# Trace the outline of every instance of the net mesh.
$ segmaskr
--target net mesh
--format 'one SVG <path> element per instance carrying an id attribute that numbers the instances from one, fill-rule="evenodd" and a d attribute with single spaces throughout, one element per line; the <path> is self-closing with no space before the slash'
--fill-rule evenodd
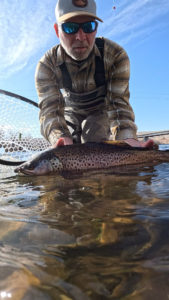
<path id="1" fill-rule="evenodd" d="M 24 161 L 30 158 L 34 154 L 40 151 L 42 151 L 50 147 L 50 145 L 42 136 L 40 132 L 39 113 L 39 108 L 25 101 L 19 99 L 14 96 L 4 94 L 0 92 L 0 159 L 11 161 Z"/>

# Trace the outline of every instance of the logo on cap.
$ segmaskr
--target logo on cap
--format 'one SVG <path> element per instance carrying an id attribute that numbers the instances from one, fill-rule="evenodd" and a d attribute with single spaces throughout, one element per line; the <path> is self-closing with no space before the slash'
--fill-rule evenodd
<path id="1" fill-rule="evenodd" d="M 88 0 L 72 0 L 73 5 L 79 7 L 86 7 L 88 3 Z"/>

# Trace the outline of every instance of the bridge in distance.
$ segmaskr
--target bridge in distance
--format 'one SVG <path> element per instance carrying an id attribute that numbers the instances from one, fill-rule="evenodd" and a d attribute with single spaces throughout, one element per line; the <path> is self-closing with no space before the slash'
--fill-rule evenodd
<path id="1" fill-rule="evenodd" d="M 169 135 L 169 130 L 164 130 L 160 131 L 156 131 L 142 132 L 138 132 L 137 137 L 140 138 L 146 138 L 156 136 Z"/>

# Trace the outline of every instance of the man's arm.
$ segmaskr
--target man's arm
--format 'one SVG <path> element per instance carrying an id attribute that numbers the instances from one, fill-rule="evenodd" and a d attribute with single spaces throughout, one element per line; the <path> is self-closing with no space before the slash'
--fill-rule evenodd
<path id="1" fill-rule="evenodd" d="M 57 84 L 57 77 L 55 72 L 56 68 L 52 63 L 52 60 L 48 52 L 39 62 L 36 69 L 35 80 L 36 87 L 39 99 L 39 103 L 40 113 L 39 115 L 42 135 L 53 145 L 57 145 L 59 138 L 69 138 L 71 141 L 71 135 L 68 129 L 64 116 L 64 100 L 60 91 Z"/>
<path id="2" fill-rule="evenodd" d="M 124 49 L 115 43 L 108 41 L 108 43 L 105 43 L 105 65 L 107 69 L 107 75 L 108 73 L 107 82 L 107 96 L 109 111 L 108 113 L 109 115 L 111 126 L 111 130 L 116 140 L 123 140 L 132 146 L 137 147 L 148 147 L 152 145 L 153 141 L 144 143 L 137 140 L 137 127 L 135 123 L 135 116 L 132 108 L 129 102 L 129 95 L 130 97 L 129 88 L 130 68 L 130 64 L 128 56 Z"/>

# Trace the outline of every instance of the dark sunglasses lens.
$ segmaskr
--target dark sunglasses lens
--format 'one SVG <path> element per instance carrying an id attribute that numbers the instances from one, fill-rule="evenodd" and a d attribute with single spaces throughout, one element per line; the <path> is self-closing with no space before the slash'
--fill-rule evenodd
<path id="1" fill-rule="evenodd" d="M 83 23 L 82 28 L 85 33 L 91 33 L 95 31 L 97 27 L 97 23 L 93 21 L 89 22 Z"/>
<path id="2" fill-rule="evenodd" d="M 62 29 L 65 33 L 70 34 L 76 33 L 79 29 L 79 25 L 75 23 L 70 23 L 66 22 L 68 23 L 63 23 L 62 25 Z"/>

